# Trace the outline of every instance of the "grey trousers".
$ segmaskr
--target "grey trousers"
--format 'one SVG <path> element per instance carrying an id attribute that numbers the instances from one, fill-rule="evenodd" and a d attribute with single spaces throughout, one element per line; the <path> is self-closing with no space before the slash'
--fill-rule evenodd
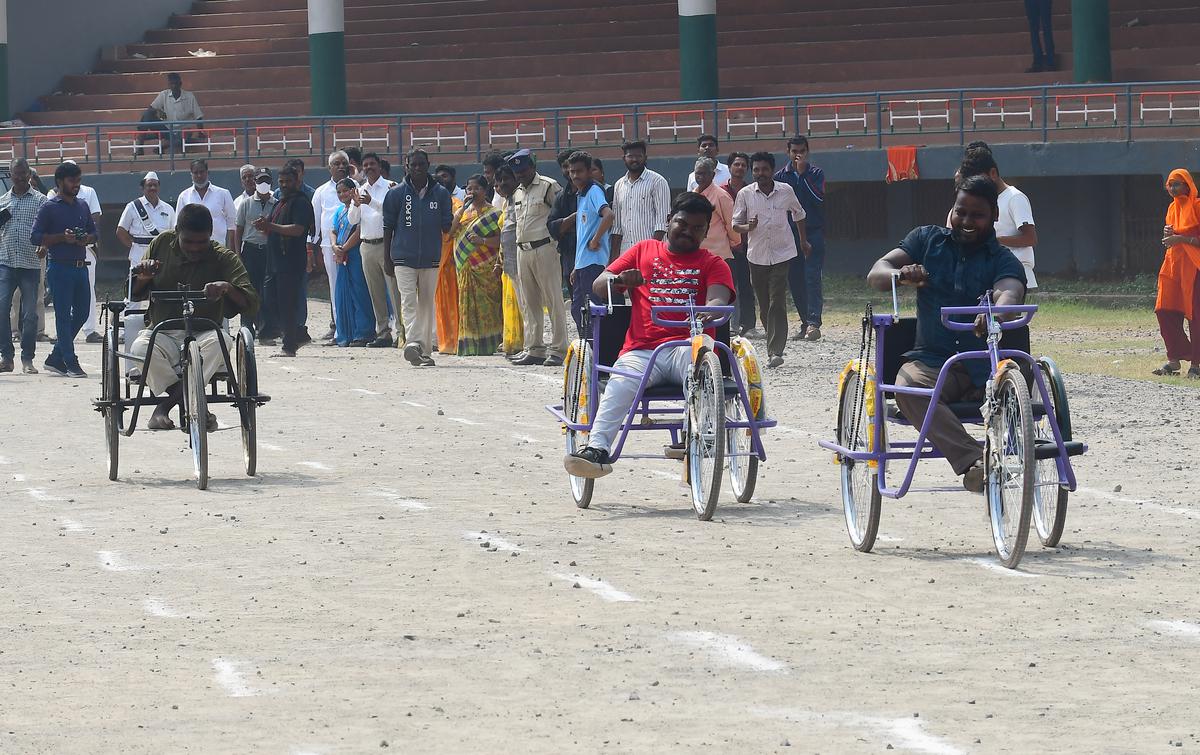
<path id="1" fill-rule="evenodd" d="M 983 449 L 966 430 L 961 422 L 946 404 L 952 402 L 982 400 L 985 389 L 974 385 L 964 365 L 958 363 L 951 367 L 944 382 L 938 405 L 935 409 L 927 434 L 932 443 L 948 460 L 957 475 L 962 475 L 976 462 L 983 458 Z M 895 384 L 899 386 L 932 388 L 936 383 L 940 369 L 915 361 L 910 361 L 901 366 Z M 918 429 L 924 420 L 930 402 L 926 397 L 901 394 L 896 394 L 896 403 L 905 416 Z"/>
<path id="2" fill-rule="evenodd" d="M 386 271 L 392 267 L 392 260 L 380 239 L 377 243 L 362 242 L 360 249 L 363 270 L 365 276 L 377 329 L 376 337 L 393 337 L 398 342 L 404 341 L 404 330 L 400 294 L 396 277 L 388 275 Z M 388 305 L 390 300 L 397 331 L 394 335 L 389 322 Z"/>
<path id="3" fill-rule="evenodd" d="M 788 291 L 788 275 L 791 264 L 791 260 L 771 265 L 761 265 L 749 263 L 752 286 L 759 304 L 759 315 L 766 331 L 768 356 L 782 356 L 787 343 L 788 329 L 787 301 Z"/>

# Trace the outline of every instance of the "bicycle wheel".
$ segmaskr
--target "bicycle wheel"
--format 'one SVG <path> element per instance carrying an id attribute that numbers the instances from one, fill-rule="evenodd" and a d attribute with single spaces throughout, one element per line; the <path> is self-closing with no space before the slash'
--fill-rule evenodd
<path id="1" fill-rule="evenodd" d="M 189 361 L 184 371 L 185 393 L 187 403 L 186 420 L 188 424 L 189 442 L 192 452 L 198 490 L 206 490 L 208 482 L 208 461 L 207 400 L 200 347 L 196 341 L 192 341 L 188 346 Z"/>
<path id="2" fill-rule="evenodd" d="M 1056 459 L 1041 459 L 1036 462 L 1035 498 L 1032 517 L 1039 540 L 1044 547 L 1056 547 L 1060 541 L 1065 525 L 1069 491 L 1059 476 Z M 1054 362 L 1043 356 L 1038 363 L 1046 382 L 1057 424 L 1063 441 L 1071 440 L 1070 412 L 1062 376 Z M 1035 446 L 1046 443 L 1054 444 L 1054 438 L 1048 415 L 1044 413 L 1035 422 Z"/>
<path id="3" fill-rule="evenodd" d="M 1002 372 L 995 384 L 992 410 L 988 420 L 984 457 L 986 478 L 985 489 L 993 539 L 997 556 L 1006 568 L 1015 568 L 1022 558 L 1027 541 L 1034 495 L 1035 462 L 1033 424 L 1030 398 L 1026 382 L 1019 369 L 1009 368 Z"/>
<path id="4" fill-rule="evenodd" d="M 102 348 L 101 379 L 101 399 L 106 402 L 120 400 L 120 375 L 112 331 L 105 334 Z M 108 468 L 108 480 L 115 481 L 118 476 L 122 409 L 113 405 L 106 405 L 103 410 Z"/>
<path id="5" fill-rule="evenodd" d="M 756 485 L 759 462 L 758 456 L 753 454 L 753 445 L 751 441 L 751 431 L 747 428 L 727 428 L 726 434 L 727 464 L 731 488 L 738 502 L 746 503 L 751 500 Z M 734 422 L 745 421 L 745 413 L 740 397 L 735 397 L 726 401 L 725 418 Z"/>
<path id="6" fill-rule="evenodd" d="M 243 328 L 237 338 L 235 358 L 236 362 L 236 374 L 238 395 L 243 398 L 257 395 L 257 379 L 255 358 L 253 348 L 253 339 L 248 330 Z M 245 470 L 247 476 L 254 476 L 256 472 L 257 449 L 256 442 L 256 404 L 248 401 L 240 404 L 241 437 Z"/>
<path id="7" fill-rule="evenodd" d="M 881 516 L 881 496 L 878 486 L 878 467 L 865 460 L 856 460 L 843 456 L 839 458 L 840 479 L 844 513 L 849 537 L 854 548 L 861 552 L 871 552 L 876 539 Z M 867 407 L 873 403 L 874 380 L 863 380 L 858 369 L 848 372 L 842 384 L 837 427 L 837 443 L 850 451 L 886 450 L 886 442 L 875 444 L 870 442 L 873 425 Z"/>
<path id="8" fill-rule="evenodd" d="M 580 424 L 588 424 L 591 418 L 591 409 L 588 404 L 591 378 L 592 350 L 589 342 L 582 338 L 570 343 L 565 360 L 564 373 L 563 404 L 564 415 Z M 573 500 L 578 508 L 585 509 L 589 507 L 593 494 L 595 480 L 568 474 L 569 484 Z M 587 431 L 565 428 L 566 452 L 569 456 L 586 447 L 589 435 Z"/>
<path id="9" fill-rule="evenodd" d="M 711 520 L 719 498 L 721 477 L 725 453 L 725 405 L 722 370 L 718 356 L 714 351 L 703 351 L 698 357 L 694 368 L 692 389 L 689 393 L 685 425 L 688 435 L 686 443 L 689 479 L 693 508 L 701 521 Z"/>

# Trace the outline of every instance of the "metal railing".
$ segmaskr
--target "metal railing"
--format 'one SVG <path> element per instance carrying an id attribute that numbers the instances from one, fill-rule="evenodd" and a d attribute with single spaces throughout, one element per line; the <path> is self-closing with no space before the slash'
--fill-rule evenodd
<path id="1" fill-rule="evenodd" d="M 507 150 L 520 146 L 543 149 L 618 147 L 624 140 L 643 139 L 653 145 L 692 144 L 700 133 L 713 133 L 726 142 L 774 141 L 793 134 L 849 140 L 880 148 L 912 134 L 958 144 L 986 135 L 1002 140 L 1036 142 L 1091 133 L 1097 138 L 1131 141 L 1148 129 L 1200 128 L 1200 80 L 1111 84 L 893 91 L 698 101 L 684 101 L 519 110 L 325 117 L 261 117 L 185 123 L 97 123 L 0 129 L 0 159 L 22 155 L 42 165 L 70 158 L 101 172 L 149 162 L 175 169 L 198 157 L 247 161 L 326 155 L 335 149 L 353 145 L 391 157 L 417 146 L 441 157 L 470 156 L 477 161 L 490 149 Z"/>

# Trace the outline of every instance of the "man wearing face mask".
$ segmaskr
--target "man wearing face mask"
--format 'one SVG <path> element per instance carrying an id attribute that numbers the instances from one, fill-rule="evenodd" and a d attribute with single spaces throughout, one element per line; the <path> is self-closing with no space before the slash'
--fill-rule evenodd
<path id="1" fill-rule="evenodd" d="M 131 271 L 140 263 L 153 240 L 160 234 L 174 227 L 176 216 L 175 210 L 169 203 L 160 200 L 160 182 L 156 173 L 152 171 L 145 174 L 140 183 L 144 196 L 135 199 L 127 204 L 118 222 L 116 235 L 120 243 L 129 249 L 129 262 Z M 138 333 L 144 325 L 144 316 L 135 314 L 125 317 L 125 333 Z M 126 302 L 127 306 L 132 302 L 130 297 Z"/>
<path id="2" fill-rule="evenodd" d="M 236 254 L 211 239 L 213 217 L 204 205 L 190 204 L 179 210 L 177 228 L 160 233 L 150 245 L 145 257 L 134 270 L 133 298 L 143 300 L 154 290 L 175 291 L 182 287 L 192 291 L 203 291 L 207 301 L 195 306 L 195 316 L 217 324 L 237 314 L 252 320 L 259 307 L 259 298 L 241 261 Z M 180 350 L 186 336 L 182 330 L 160 330 L 155 337 L 154 350 L 145 375 L 147 386 L 161 399 L 148 422 L 148 428 L 154 430 L 173 429 L 170 411 L 181 401 L 182 385 L 178 373 Z M 233 343 L 221 329 L 205 329 L 207 323 L 195 321 L 195 340 L 199 345 L 205 383 L 210 382 L 225 366 L 220 342 L 224 341 L 226 351 L 232 351 Z M 149 306 L 150 327 L 178 316 L 178 305 L 152 301 Z M 143 360 L 149 348 L 152 330 L 145 330 L 131 343 L 130 352 Z M 215 429 L 215 417 L 210 413 L 208 420 L 210 430 Z"/>
<path id="3" fill-rule="evenodd" d="M 312 199 L 312 206 L 317 225 L 317 231 L 309 241 L 309 247 L 315 258 L 318 248 L 321 253 L 329 284 L 331 308 L 329 330 L 322 338 L 329 345 L 334 345 L 336 300 L 335 301 L 336 280 L 339 266 L 336 261 L 333 248 L 334 241 L 333 216 L 341 205 L 337 195 L 337 184 L 350 175 L 350 161 L 346 152 L 339 150 L 331 154 L 328 161 L 330 180 L 316 189 Z"/>
<path id="4" fill-rule="evenodd" d="M 263 168 L 255 171 L 254 182 L 254 194 L 240 205 L 237 220 L 237 236 L 240 242 L 239 253 L 255 289 L 259 294 L 262 304 L 257 322 L 247 322 L 253 333 L 258 333 L 260 325 L 262 331 L 270 333 L 277 329 L 273 310 L 274 301 L 268 301 L 265 292 L 265 281 L 268 265 L 267 236 L 253 224 L 259 218 L 270 218 L 278 202 L 272 194 L 272 180 L 270 170 Z M 264 343 L 274 339 L 264 339 Z"/>
<path id="5" fill-rule="evenodd" d="M 176 204 L 176 214 L 179 215 L 187 204 L 200 204 L 208 209 L 212 218 L 212 240 L 230 249 L 235 247 L 234 231 L 237 217 L 233 197 L 228 190 L 211 184 L 209 180 L 209 167 L 204 159 L 193 160 L 190 167 L 193 183 L 179 194 Z"/>

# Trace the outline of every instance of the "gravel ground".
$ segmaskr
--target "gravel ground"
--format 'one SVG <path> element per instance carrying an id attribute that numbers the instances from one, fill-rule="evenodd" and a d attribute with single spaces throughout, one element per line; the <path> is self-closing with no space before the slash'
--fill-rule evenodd
<path id="1" fill-rule="evenodd" d="M 1073 496 L 1062 548 L 1044 551 L 1034 543 L 1017 573 L 996 567 L 981 498 L 966 493 L 914 494 L 885 506 L 877 552 L 859 555 L 847 544 L 834 465 L 815 442 L 833 432 L 836 374 L 858 348 L 858 329 L 834 328 L 817 344 L 790 345 L 787 366 L 767 374 L 768 405 L 782 427 L 770 433 L 756 500 L 740 506 L 727 493 L 713 523 L 697 522 L 678 480 L 678 461 L 629 462 L 599 483 L 591 510 L 574 509 L 561 467 L 561 433 L 543 409 L 562 389 L 557 369 L 510 367 L 498 358 L 439 358 L 437 369 L 413 369 L 394 351 L 305 348 L 295 360 L 260 359 L 261 386 L 274 400 L 260 412 L 260 475 L 243 476 L 237 431 L 211 437 L 211 490 L 196 491 L 183 434 L 139 431 L 124 442 L 120 481 L 105 479 L 102 422 L 89 403 L 98 392 L 99 347 L 79 347 L 92 380 L 0 375 L 6 422 L 0 449 L 0 608 L 0 752 L 242 753 L 483 752 L 1103 752 L 1196 751 L 1199 732 L 1200 610 L 1196 601 L 1200 517 L 1191 461 L 1200 449 L 1195 391 L 1110 378 L 1068 375 L 1075 431 L 1092 449 L 1076 463 L 1082 491 Z M 946 464 L 923 466 L 917 484 L 954 484 Z M 647 436 L 636 447 L 654 450 L 662 439 Z"/>

